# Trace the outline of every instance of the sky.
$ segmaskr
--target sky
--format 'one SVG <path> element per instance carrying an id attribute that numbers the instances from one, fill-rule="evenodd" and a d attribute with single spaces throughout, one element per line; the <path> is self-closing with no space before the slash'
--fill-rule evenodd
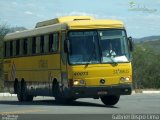
<path id="1" fill-rule="evenodd" d="M 138 38 L 155 35 L 160 35 L 160 0 L 0 0 L 0 24 L 6 24 L 12 27 L 24 27 L 28 29 L 30 29 L 34 28 L 36 23 L 41 21 L 63 16 L 82 15 L 87 15 L 92 16 L 98 19 L 114 19 L 121 20 L 124 22 L 128 35 L 134 37 L 134 38 Z"/>

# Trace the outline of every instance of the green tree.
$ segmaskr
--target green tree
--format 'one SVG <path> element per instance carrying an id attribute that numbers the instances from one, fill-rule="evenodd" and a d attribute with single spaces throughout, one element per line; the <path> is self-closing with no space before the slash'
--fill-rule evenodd
<path id="1" fill-rule="evenodd" d="M 160 60 L 160 54 L 157 54 L 151 49 L 147 46 L 143 44 L 138 44 L 137 46 L 136 44 L 135 50 L 133 54 L 133 78 L 134 88 L 138 89 L 143 88 L 160 88 L 160 68 L 159 70 L 160 66 L 159 62 Z"/>
<path id="2" fill-rule="evenodd" d="M 4 86 L 3 85 L 3 81 L 2 77 L 3 79 L 3 73 L 2 75 L 3 71 L 3 39 L 5 35 L 9 32 L 9 29 L 7 25 L 5 24 L 0 24 L 0 90 L 1 92 Z"/>
<path id="3" fill-rule="evenodd" d="M 0 92 L 3 88 L 3 78 L 2 80 L 3 76 L 3 73 L 2 75 L 3 71 L 3 42 L 4 36 L 8 33 L 14 32 L 17 31 L 22 31 L 27 29 L 23 27 L 11 27 L 13 28 L 10 27 L 6 24 L 0 23 Z"/>

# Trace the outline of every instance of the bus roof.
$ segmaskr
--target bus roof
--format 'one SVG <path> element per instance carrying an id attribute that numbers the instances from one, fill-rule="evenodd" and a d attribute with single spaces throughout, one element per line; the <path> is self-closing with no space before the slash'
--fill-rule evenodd
<path id="1" fill-rule="evenodd" d="M 31 29 L 29 30 L 19 31 L 12 33 L 7 34 L 4 39 L 5 40 L 18 39 L 28 37 L 36 36 L 40 35 L 47 34 L 57 31 L 64 30 L 66 30 L 67 27 L 66 24 L 62 23 L 64 24 L 58 24 L 46 26 L 38 28 Z"/>
<path id="2" fill-rule="evenodd" d="M 124 28 L 124 26 L 122 22 L 117 20 L 107 20 L 93 19 L 95 20 L 90 20 L 76 21 L 69 22 L 67 23 L 68 29 L 99 29 L 103 28 L 101 29 L 106 28 Z"/>
<path id="3" fill-rule="evenodd" d="M 53 19 L 40 22 L 37 23 L 35 27 L 36 28 L 46 26 L 55 24 L 60 23 L 64 23 L 65 22 L 66 23 L 71 21 L 84 20 L 93 20 L 94 18 L 90 16 L 64 16 L 66 17 L 61 17 Z"/>
<path id="4" fill-rule="evenodd" d="M 28 37 L 35 36 L 43 34 L 48 34 L 55 31 L 66 30 L 66 29 L 69 30 L 87 29 L 95 29 L 112 28 L 124 28 L 124 26 L 122 22 L 117 20 L 108 20 L 94 19 L 93 17 L 87 16 L 66 16 L 68 17 L 64 17 L 56 18 L 51 20 L 40 22 L 36 24 L 36 28 L 30 30 L 26 30 L 18 32 L 8 34 L 5 36 L 5 40 L 17 39 L 22 38 Z"/>

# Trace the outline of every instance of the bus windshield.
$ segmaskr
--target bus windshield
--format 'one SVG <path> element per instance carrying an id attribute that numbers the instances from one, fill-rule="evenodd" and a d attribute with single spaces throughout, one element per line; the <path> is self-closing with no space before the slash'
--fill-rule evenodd
<path id="1" fill-rule="evenodd" d="M 69 32 L 69 36 L 70 50 L 68 58 L 69 58 L 69 63 L 72 64 L 87 64 L 106 63 L 112 63 L 129 62 L 130 57 L 129 54 L 126 36 L 126 34 L 124 30 L 115 30 L 107 29 L 109 30 L 82 31 L 73 31 Z"/>

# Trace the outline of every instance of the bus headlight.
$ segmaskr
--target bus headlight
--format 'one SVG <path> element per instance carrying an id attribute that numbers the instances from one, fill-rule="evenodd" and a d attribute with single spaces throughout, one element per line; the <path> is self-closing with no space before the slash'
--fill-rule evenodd
<path id="1" fill-rule="evenodd" d="M 73 83 L 73 85 L 78 85 L 79 83 L 79 81 L 78 80 L 74 80 Z"/>
<path id="2" fill-rule="evenodd" d="M 74 80 L 73 83 L 73 85 L 77 86 L 78 85 L 85 85 L 85 80 Z"/>
<path id="3" fill-rule="evenodd" d="M 120 83 L 125 83 L 130 82 L 130 78 L 128 77 L 121 77 L 120 79 Z"/>

